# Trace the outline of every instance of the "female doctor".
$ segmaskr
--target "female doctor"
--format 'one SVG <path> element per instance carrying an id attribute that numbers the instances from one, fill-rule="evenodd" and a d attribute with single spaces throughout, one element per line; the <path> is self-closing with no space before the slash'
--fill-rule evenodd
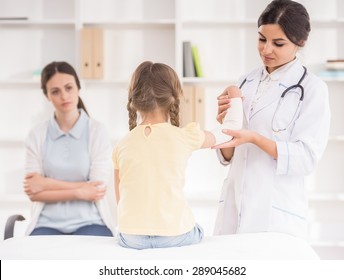
<path id="1" fill-rule="evenodd" d="M 299 48 L 304 46 L 310 31 L 309 15 L 303 5 L 289 0 L 274 0 L 266 8 L 258 19 L 258 51 L 264 65 L 244 76 L 239 82 L 243 96 L 244 119 L 242 130 L 226 130 L 225 133 L 234 137 L 232 141 L 219 146 L 218 154 L 222 164 L 226 165 L 231 164 L 229 173 L 223 185 L 214 234 L 224 234 L 262 232 L 281 232 L 300 237 L 307 237 L 307 209 L 308 205 L 304 183 L 305 176 L 314 170 L 326 147 L 329 132 L 330 114 L 327 86 L 323 81 L 306 69 L 296 55 Z M 218 98 L 218 114 L 217 119 L 220 123 L 230 105 L 226 90 Z"/>

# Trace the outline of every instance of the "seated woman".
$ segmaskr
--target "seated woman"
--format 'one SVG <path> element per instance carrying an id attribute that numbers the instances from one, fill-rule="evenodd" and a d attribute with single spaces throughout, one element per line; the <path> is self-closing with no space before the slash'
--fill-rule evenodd
<path id="1" fill-rule="evenodd" d="M 51 102 L 55 109 L 54 115 L 48 120 L 34 127 L 29 134 L 26 144 L 26 174 L 24 182 L 24 189 L 26 193 L 33 202 L 31 222 L 27 230 L 28 235 L 86 235 L 113 236 L 115 231 L 114 220 L 112 216 L 116 210 L 113 186 L 110 183 L 113 177 L 113 170 L 111 156 L 112 148 L 106 131 L 102 124 L 90 118 L 79 95 L 80 83 L 74 68 L 66 62 L 52 62 L 43 69 L 41 77 L 41 87 L 46 98 Z"/>

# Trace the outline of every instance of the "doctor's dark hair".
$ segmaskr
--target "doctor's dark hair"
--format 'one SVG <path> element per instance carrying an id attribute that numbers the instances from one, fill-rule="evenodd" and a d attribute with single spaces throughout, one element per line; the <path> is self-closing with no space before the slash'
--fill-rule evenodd
<path id="1" fill-rule="evenodd" d="M 63 61 L 59 62 L 54 61 L 46 65 L 43 69 L 41 75 L 41 89 L 42 89 L 45 96 L 47 96 L 47 86 L 46 88 L 47 83 L 56 73 L 60 73 L 72 75 L 74 78 L 78 89 L 80 90 L 81 88 L 80 81 L 76 72 L 74 68 L 68 63 Z M 83 102 L 81 98 L 79 96 L 77 107 L 78 109 L 82 109 L 87 113 L 85 114 L 89 115 Z"/>
<path id="2" fill-rule="evenodd" d="M 308 37 L 310 31 L 311 31 L 309 15 L 305 7 L 301 4 L 294 1 L 288 0 L 273 0 L 265 9 L 260 16 L 258 20 L 258 28 L 262 25 L 271 24 L 279 24 L 285 34 L 289 40 L 298 46 L 303 47 Z"/>
<path id="3" fill-rule="evenodd" d="M 176 72 L 168 65 L 161 63 L 154 63 L 146 60 L 137 67 L 132 76 L 129 88 L 127 108 L 129 115 L 129 129 L 131 130 L 137 126 L 137 111 L 144 113 L 150 112 L 156 109 L 162 110 L 170 120 L 172 125 L 179 127 L 179 111 L 180 97 L 182 94 L 182 87 Z"/>

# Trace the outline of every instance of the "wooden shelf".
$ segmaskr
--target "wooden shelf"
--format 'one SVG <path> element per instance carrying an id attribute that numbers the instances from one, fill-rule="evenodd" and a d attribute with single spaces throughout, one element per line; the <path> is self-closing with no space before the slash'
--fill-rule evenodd
<path id="1" fill-rule="evenodd" d="M 320 201 L 327 202 L 344 202 L 344 193 L 319 193 L 313 192 L 309 194 L 309 200 L 312 201 L 317 201 L 322 202 Z"/>

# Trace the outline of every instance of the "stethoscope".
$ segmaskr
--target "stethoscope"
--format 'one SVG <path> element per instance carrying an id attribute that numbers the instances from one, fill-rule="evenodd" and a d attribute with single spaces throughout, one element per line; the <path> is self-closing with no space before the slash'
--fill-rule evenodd
<path id="1" fill-rule="evenodd" d="M 301 84 L 307 74 L 307 68 L 303 65 L 304 71 L 304 72 L 297 84 L 292 85 L 285 89 L 281 95 L 279 102 L 276 108 L 272 119 L 271 126 L 273 131 L 275 132 L 279 132 L 287 130 L 292 124 L 293 123 L 298 112 L 304 97 L 304 89 L 302 85 Z M 294 114 L 292 118 L 285 128 L 275 128 L 274 123 L 275 117 L 280 108 L 285 96 L 289 91 L 293 89 L 296 89 L 299 88 L 301 92 L 300 98 Z M 245 84 L 247 79 L 245 78 L 244 80 L 239 87 L 241 89 L 244 84 Z"/>

